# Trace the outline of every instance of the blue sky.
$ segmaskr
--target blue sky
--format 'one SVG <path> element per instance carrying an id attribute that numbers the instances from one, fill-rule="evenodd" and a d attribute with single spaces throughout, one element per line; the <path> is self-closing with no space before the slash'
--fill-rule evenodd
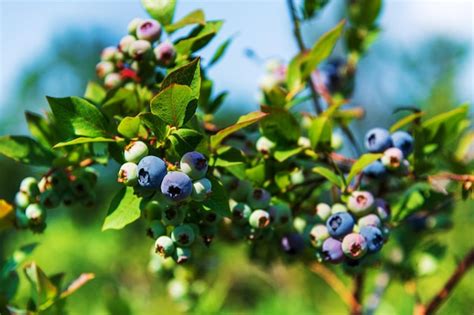
<path id="1" fill-rule="evenodd" d="M 0 0 L 0 112 L 14 86 L 18 72 L 26 65 L 30 64 L 34 58 L 48 47 L 47 43 L 55 34 L 72 25 L 87 29 L 92 25 L 99 25 L 117 35 L 116 42 L 125 31 L 128 21 L 135 16 L 146 16 L 138 1 L 96 1 L 74 0 L 65 1 L 21 0 Z M 220 36 L 220 41 L 234 34 L 235 40 L 224 59 L 212 70 L 211 75 L 217 82 L 217 88 L 232 90 L 230 101 L 253 102 L 252 106 L 258 106 L 254 100 L 257 89 L 257 80 L 262 72 L 261 66 L 245 57 L 243 51 L 250 47 L 263 57 L 279 57 L 287 61 L 296 51 L 284 0 L 223 0 L 203 1 L 181 0 L 178 5 L 176 17 L 180 17 L 196 8 L 203 8 L 209 19 L 224 19 L 226 23 Z M 442 35 L 470 45 L 470 57 L 464 63 L 460 75 L 458 93 L 466 100 L 473 101 L 474 53 L 474 2 L 467 0 L 387 0 L 380 21 L 383 31 L 380 41 L 392 41 L 398 46 L 409 51 L 424 39 L 437 35 Z M 338 17 L 334 15 L 334 8 L 341 4 L 342 0 L 332 0 L 330 5 L 318 20 L 305 25 L 304 30 L 310 30 L 313 38 L 306 38 L 309 44 L 330 25 L 336 24 Z M 207 51 L 208 54 L 218 44 L 217 40 Z"/>

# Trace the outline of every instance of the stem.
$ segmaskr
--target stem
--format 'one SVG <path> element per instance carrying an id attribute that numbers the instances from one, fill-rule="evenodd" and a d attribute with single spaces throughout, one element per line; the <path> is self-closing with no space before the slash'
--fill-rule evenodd
<path id="1" fill-rule="evenodd" d="M 426 305 L 418 306 L 415 311 L 415 314 L 420 315 L 427 315 L 434 314 L 439 308 L 447 299 L 452 292 L 455 287 L 463 277 L 469 270 L 474 264 L 474 247 L 469 252 L 459 264 L 454 272 L 448 280 L 440 291 Z"/>
<path id="2" fill-rule="evenodd" d="M 302 54 L 306 51 L 300 27 L 300 22 L 296 14 L 296 9 L 293 0 L 287 0 L 287 3 L 291 18 L 293 26 L 294 35 L 300 51 Z M 309 75 L 307 82 L 310 88 L 311 94 L 313 101 L 315 110 L 318 115 L 323 112 L 321 105 L 319 101 L 319 97 L 312 79 Z"/>
<path id="3" fill-rule="evenodd" d="M 364 279 L 364 275 L 363 273 L 359 273 L 354 276 L 354 285 L 353 296 L 355 303 L 352 304 L 350 312 L 351 315 L 361 315 L 362 313 L 362 305 L 363 291 Z"/>

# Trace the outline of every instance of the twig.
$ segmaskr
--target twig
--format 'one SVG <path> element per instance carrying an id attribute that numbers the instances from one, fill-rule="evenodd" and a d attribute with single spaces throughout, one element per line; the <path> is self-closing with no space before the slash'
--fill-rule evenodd
<path id="1" fill-rule="evenodd" d="M 463 277 L 469 270 L 474 264 L 474 247 L 469 252 L 459 264 L 454 272 L 448 280 L 443 287 L 427 304 L 423 305 L 418 305 L 415 310 L 414 315 L 427 315 L 434 314 L 439 308 L 447 299 L 452 292 L 455 287 Z"/>
<path id="2" fill-rule="evenodd" d="M 373 293 L 368 297 L 367 308 L 365 314 L 368 315 L 373 315 L 376 311 L 378 307 L 380 304 L 382 297 L 386 290 L 389 284 L 390 280 L 390 276 L 388 272 L 386 271 L 382 271 L 381 273 L 377 275 L 375 282 L 375 288 Z"/>
<path id="3" fill-rule="evenodd" d="M 354 297 L 343 282 L 338 278 L 336 274 L 329 269 L 323 265 L 319 263 L 313 263 L 309 265 L 309 269 L 316 274 L 322 278 L 328 285 L 332 289 L 336 292 L 341 299 L 348 307 L 353 308 L 356 303 L 357 305 L 357 300 L 354 299 Z"/>
<path id="4" fill-rule="evenodd" d="M 362 305 L 363 294 L 364 278 L 365 278 L 363 273 L 359 273 L 354 276 L 354 282 L 353 297 L 355 301 L 355 302 L 351 307 L 350 314 L 353 315 L 361 315 L 362 313 L 363 303 Z"/>
<path id="5" fill-rule="evenodd" d="M 287 3 L 291 18 L 293 25 L 293 29 L 294 33 L 300 52 L 303 53 L 307 50 L 306 49 L 301 32 L 300 26 L 300 22 L 296 14 L 296 9 L 293 0 L 287 0 Z M 313 80 L 310 75 L 307 80 L 311 93 L 316 113 L 319 115 L 323 112 L 319 99 L 319 97 L 314 84 Z"/>

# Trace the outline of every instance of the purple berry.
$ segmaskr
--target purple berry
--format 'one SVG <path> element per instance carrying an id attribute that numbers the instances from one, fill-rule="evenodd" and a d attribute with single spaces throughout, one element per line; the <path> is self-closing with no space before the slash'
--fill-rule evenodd
<path id="1" fill-rule="evenodd" d="M 177 202 L 182 201 L 186 199 L 191 195 L 193 186 L 190 178 L 185 173 L 181 172 L 173 171 L 175 172 L 169 172 L 163 179 L 161 186 L 161 192 L 169 199 Z"/>
<path id="2" fill-rule="evenodd" d="M 389 204 L 384 199 L 378 198 L 375 200 L 376 213 L 382 221 L 386 221 L 390 218 L 391 214 L 391 209 Z"/>
<path id="3" fill-rule="evenodd" d="M 141 40 L 146 40 L 152 42 L 153 42 L 159 39 L 161 35 L 161 28 L 160 24 L 156 21 L 154 20 L 148 19 L 140 22 L 137 27 L 136 32 L 137 38 Z"/>
<path id="4" fill-rule="evenodd" d="M 180 167 L 182 172 L 183 172 L 194 180 L 200 179 L 206 175 L 208 169 L 208 165 L 206 157 L 202 154 L 198 152 L 194 151 L 192 152 L 188 152 L 183 155 L 180 162 Z"/>
<path id="5" fill-rule="evenodd" d="M 337 264 L 338 263 L 342 262 L 344 258 L 344 254 L 342 250 L 342 243 L 339 241 L 333 238 L 329 238 L 324 241 L 322 248 L 323 259 L 326 261 Z"/>
<path id="6" fill-rule="evenodd" d="M 359 217 L 368 214 L 372 210 L 374 203 L 374 199 L 372 194 L 368 192 L 364 191 L 354 191 L 349 198 L 347 204 L 349 210 L 355 215 Z"/>
<path id="7" fill-rule="evenodd" d="M 305 246 L 303 237 L 300 234 L 296 233 L 291 233 L 282 237 L 281 242 L 281 246 L 284 252 L 290 255 L 296 255 L 300 253 L 304 250 Z"/>
<path id="8" fill-rule="evenodd" d="M 140 186 L 145 188 L 156 189 L 160 188 L 160 186 L 166 174 L 167 170 L 166 165 L 163 160 L 157 157 L 153 156 L 147 156 L 140 160 L 138 167 L 138 182 Z"/>
<path id="9" fill-rule="evenodd" d="M 342 212 L 331 215 L 326 222 L 326 226 L 330 235 L 335 238 L 339 238 L 353 231 L 354 223 L 355 223 L 353 217 L 349 213 L 345 212 Z"/>
<path id="10" fill-rule="evenodd" d="M 369 152 L 373 152 L 375 153 L 384 151 L 392 146 L 392 140 L 389 131 L 385 129 L 381 128 L 375 128 L 368 131 L 365 137 L 365 145 Z"/>
<path id="11" fill-rule="evenodd" d="M 365 238 L 360 234 L 356 233 L 352 233 L 345 236 L 342 242 L 342 250 L 346 256 L 352 259 L 358 259 L 365 255 L 367 251 L 367 242 Z"/>
<path id="12" fill-rule="evenodd" d="M 154 50 L 155 57 L 157 61 L 158 64 L 164 66 L 169 66 L 173 64 L 176 58 L 176 50 L 171 42 L 167 41 L 160 43 Z"/>

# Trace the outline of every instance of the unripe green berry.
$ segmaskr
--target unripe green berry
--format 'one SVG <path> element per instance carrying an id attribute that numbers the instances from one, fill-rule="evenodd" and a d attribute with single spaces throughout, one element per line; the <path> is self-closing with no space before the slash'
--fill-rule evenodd
<path id="1" fill-rule="evenodd" d="M 331 214 L 333 214 L 341 212 L 347 212 L 348 210 L 346 206 L 340 203 L 335 203 L 331 208 Z"/>
<path id="2" fill-rule="evenodd" d="M 15 202 L 16 206 L 22 209 L 26 209 L 29 205 L 30 204 L 30 200 L 29 195 L 22 191 L 19 191 L 15 196 Z"/>
<path id="3" fill-rule="evenodd" d="M 192 227 L 186 224 L 185 224 L 175 227 L 171 234 L 171 237 L 174 242 L 180 246 L 188 246 L 192 244 L 194 242 L 195 238 L 194 229 L 193 231 Z"/>
<path id="4" fill-rule="evenodd" d="M 172 206 L 166 209 L 162 212 L 162 220 L 163 224 L 175 226 L 180 224 L 183 222 L 185 215 L 185 210 L 181 208 Z"/>
<path id="5" fill-rule="evenodd" d="M 256 188 L 252 190 L 248 196 L 247 200 L 250 207 L 254 209 L 264 209 L 268 207 L 270 203 L 271 196 L 269 192 L 264 189 L 260 188 Z"/>
<path id="6" fill-rule="evenodd" d="M 248 196 L 252 189 L 252 185 L 250 181 L 244 180 L 232 179 L 232 181 L 228 184 L 228 188 L 230 192 L 230 197 L 235 200 L 238 201 L 244 201 L 246 202 Z"/>
<path id="7" fill-rule="evenodd" d="M 109 47 L 104 48 L 101 53 L 101 60 L 104 61 L 113 61 L 115 56 L 116 51 L 117 53 L 117 48 L 113 46 L 109 46 Z"/>
<path id="8" fill-rule="evenodd" d="M 319 203 L 316 207 L 316 217 L 320 220 L 324 222 L 327 220 L 332 213 L 332 209 L 331 208 L 328 204 L 324 203 Z"/>
<path id="9" fill-rule="evenodd" d="M 127 36 L 122 37 L 119 43 L 119 47 L 121 51 L 127 54 L 128 54 L 131 44 L 136 41 L 136 38 L 134 36 L 130 35 L 125 35 Z"/>
<path id="10" fill-rule="evenodd" d="M 61 193 L 68 188 L 69 182 L 68 177 L 64 171 L 60 170 L 53 172 L 47 179 L 51 184 L 51 188 L 57 192 L 61 192 Z"/>
<path id="11" fill-rule="evenodd" d="M 27 209 L 26 207 L 25 214 L 29 221 L 32 225 L 39 225 L 45 221 L 46 217 L 46 212 L 45 210 L 41 205 L 37 204 L 32 204 L 27 207 Z"/>
<path id="12" fill-rule="evenodd" d="M 101 79 L 104 79 L 106 75 L 107 75 L 114 72 L 115 68 L 114 64 L 112 62 L 108 61 L 100 61 L 96 66 L 96 72 L 97 76 Z"/>
<path id="13" fill-rule="evenodd" d="M 291 221 L 292 215 L 292 214 L 291 210 L 288 204 L 280 202 L 280 203 L 275 204 L 270 206 L 268 211 L 270 215 L 271 223 L 277 225 L 283 225 L 287 224 Z"/>
<path id="14" fill-rule="evenodd" d="M 140 141 L 134 141 L 125 147 L 124 153 L 124 157 L 127 162 L 129 162 L 138 163 L 143 157 L 147 156 L 149 151 L 147 146 L 144 142 Z"/>
<path id="15" fill-rule="evenodd" d="M 48 209 L 50 209 L 55 208 L 59 206 L 62 200 L 61 195 L 60 193 L 54 190 L 46 190 L 45 192 L 41 193 L 40 198 L 40 204 L 44 207 Z"/>
<path id="16" fill-rule="evenodd" d="M 150 52 L 152 47 L 151 46 L 150 42 L 145 40 L 136 40 L 130 44 L 128 52 L 131 57 L 137 60 L 141 60 L 142 59 Z"/>
<path id="17" fill-rule="evenodd" d="M 270 216 L 268 212 L 264 210 L 258 209 L 254 211 L 253 211 L 249 218 L 249 222 L 252 227 L 259 229 L 263 229 L 267 227 L 270 223 Z"/>
<path id="18" fill-rule="evenodd" d="M 298 146 L 305 148 L 309 148 L 311 147 L 311 143 L 309 138 L 305 137 L 300 137 L 297 142 Z"/>
<path id="19" fill-rule="evenodd" d="M 182 264 L 187 262 L 191 257 L 191 249 L 190 249 L 186 247 L 176 247 L 176 249 L 173 255 L 172 256 L 174 261 L 178 264 Z"/>
<path id="20" fill-rule="evenodd" d="M 134 186 L 137 184 L 138 180 L 138 165 L 132 162 L 125 162 L 120 168 L 118 175 L 117 181 L 124 184 L 128 186 Z"/>
<path id="21" fill-rule="evenodd" d="M 104 84 L 107 89 L 112 89 L 117 87 L 122 83 L 122 79 L 119 73 L 110 73 L 106 75 L 104 80 Z"/>
<path id="22" fill-rule="evenodd" d="M 147 232 L 147 235 L 153 238 L 154 239 L 156 239 L 161 236 L 165 235 L 166 231 L 166 227 L 158 220 L 154 220 L 150 222 Z"/>
<path id="23" fill-rule="evenodd" d="M 128 33 L 135 36 L 137 28 L 139 24 L 144 20 L 138 17 L 133 19 L 129 22 L 127 29 L 128 29 Z"/>
<path id="24" fill-rule="evenodd" d="M 20 191 L 25 193 L 32 198 L 34 198 L 39 195 L 38 181 L 33 177 L 25 177 L 20 184 Z"/>
<path id="25" fill-rule="evenodd" d="M 161 236 L 156 240 L 155 245 L 155 252 L 163 257 L 167 257 L 171 256 L 174 252 L 175 251 L 175 247 L 173 241 L 170 237 L 166 236 Z"/>
<path id="26" fill-rule="evenodd" d="M 207 197 L 211 192 L 212 188 L 212 184 L 209 179 L 205 178 L 203 178 L 193 182 L 193 184 L 192 199 L 196 201 L 202 201 L 206 199 Z"/>
<path id="27" fill-rule="evenodd" d="M 276 146 L 276 145 L 274 142 L 263 136 L 259 138 L 256 143 L 256 150 L 265 155 L 267 155 L 271 154 Z"/>
<path id="28" fill-rule="evenodd" d="M 247 204 L 243 203 L 235 203 L 231 205 L 232 219 L 235 222 L 240 222 L 238 223 L 247 222 L 252 212 L 252 210 Z"/>
<path id="29" fill-rule="evenodd" d="M 309 236 L 311 243 L 314 247 L 319 248 L 323 245 L 324 241 L 330 237 L 329 233 L 325 225 L 321 224 L 316 224 L 310 231 Z"/>

